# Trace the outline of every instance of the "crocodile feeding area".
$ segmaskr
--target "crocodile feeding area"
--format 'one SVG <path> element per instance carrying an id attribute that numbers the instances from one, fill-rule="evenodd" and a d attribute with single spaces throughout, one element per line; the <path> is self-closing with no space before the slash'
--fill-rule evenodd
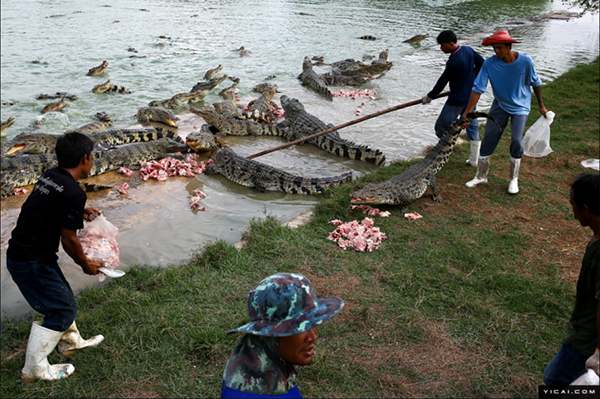
<path id="1" fill-rule="evenodd" d="M 544 14 L 566 8 L 561 1 L 537 1 L 516 5 L 506 1 L 437 1 L 384 3 L 338 2 L 323 4 L 304 1 L 276 3 L 255 1 L 241 5 L 228 1 L 206 2 L 151 1 L 141 7 L 130 1 L 86 5 L 25 1 L 15 4 L 2 2 L 2 65 L 1 83 L 2 121 L 14 116 L 16 122 L 7 129 L 7 140 L 30 130 L 44 118 L 34 132 L 58 135 L 93 121 L 97 111 L 110 113 L 115 128 L 141 127 L 133 118 L 139 108 L 148 106 L 149 101 L 171 98 L 174 94 L 188 91 L 211 69 L 223 65 L 222 74 L 237 78 L 241 105 L 259 97 L 251 88 L 266 81 L 279 86 L 274 101 L 279 105 L 281 95 L 299 99 L 310 113 L 333 126 L 424 96 L 433 86 L 447 59 L 434 40 L 442 29 L 453 29 L 459 35 L 459 44 L 469 45 L 485 57 L 492 55 L 491 49 L 482 47 L 481 40 L 495 30 L 508 29 L 521 43 L 514 48 L 531 55 L 542 80 L 546 83 L 577 64 L 593 61 L 598 55 L 598 15 L 562 18 L 560 14 L 540 19 Z M 122 270 L 133 264 L 167 265 L 185 261 L 190 253 L 213 239 L 238 242 L 250 218 L 271 214 L 283 222 L 311 209 L 320 198 L 277 192 L 260 193 L 219 176 L 172 177 L 163 182 L 126 177 L 113 171 L 94 178 L 95 183 L 113 185 L 113 189 L 88 194 L 88 205 L 98 207 L 119 230 Z M 444 100 L 435 100 L 430 106 L 416 106 L 385 115 L 339 131 L 342 138 L 383 151 L 388 162 L 413 157 L 437 142 L 432 128 Z M 350 58 L 361 60 L 377 56 L 387 48 L 393 67 L 382 76 L 357 87 L 376 91 L 372 98 L 334 97 L 332 101 L 303 86 L 298 78 L 304 57 L 323 57 L 325 64 Z M 351 171 L 356 178 L 377 166 L 329 154 L 308 143 L 260 157 L 259 161 L 294 174 L 313 177 L 336 176 Z M 10 233 L 26 195 L 2 199 L 1 261 L 2 265 L 2 310 L 10 317 L 29 311 L 5 269 L 5 253 Z M 226 137 L 225 142 L 240 155 L 247 156 L 284 143 L 279 137 Z M 87 276 L 61 251 L 60 261 L 74 289 L 97 283 L 97 277 Z M 42 107 L 53 100 L 35 100 L 39 94 L 65 92 L 79 96 L 60 111 L 41 114 Z M 184 107 L 174 111 L 180 118 L 177 133 L 182 137 L 200 128 L 204 121 Z M 107 81 L 126 87 L 131 93 L 92 93 L 92 88 Z M 221 101 L 218 91 L 233 83 L 228 79 L 194 106 L 199 107 Z M 201 202 L 207 211 L 191 211 L 188 200 L 198 188 L 207 195 Z M 107 59 L 109 67 L 99 76 L 86 76 L 87 70 L 100 64 Z M 116 188 L 125 180 L 131 184 L 127 195 L 120 195 Z M 418 34 L 430 34 L 418 43 L 402 42 Z M 491 98 L 489 92 L 480 101 L 481 110 L 490 106 Z M 353 90 L 352 86 L 333 86 L 330 91 Z M 330 66 L 313 66 L 318 73 L 328 72 Z M 365 35 L 375 36 L 376 40 L 360 40 Z M 207 160 L 209 155 L 203 153 L 198 160 Z"/>

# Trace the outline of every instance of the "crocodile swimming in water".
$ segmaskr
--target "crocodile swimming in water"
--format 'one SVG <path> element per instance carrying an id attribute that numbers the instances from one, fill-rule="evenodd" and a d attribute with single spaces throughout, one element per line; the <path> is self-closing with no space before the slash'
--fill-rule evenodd
<path id="1" fill-rule="evenodd" d="M 269 124 L 274 123 L 274 117 L 271 112 L 271 108 L 280 108 L 271 100 L 277 91 L 277 85 L 271 85 L 264 90 L 259 98 L 249 103 L 247 109 L 239 116 L 243 119 L 248 119 Z"/>
<path id="2" fill-rule="evenodd" d="M 305 85 L 316 91 L 327 98 L 331 101 L 333 100 L 333 96 L 322 77 L 315 72 L 312 68 L 312 64 L 309 57 L 305 57 L 303 63 L 303 72 L 297 77 L 302 81 L 302 85 Z"/>
<path id="3" fill-rule="evenodd" d="M 74 100 L 78 99 L 78 96 L 64 92 L 57 92 L 57 93 L 53 95 L 45 94 L 41 94 L 36 97 L 36 101 L 37 100 L 58 99 L 63 97 L 70 100 Z"/>
<path id="4" fill-rule="evenodd" d="M 345 60 L 346 64 L 333 63 L 332 73 L 347 76 L 376 75 L 384 72 L 392 67 L 394 63 L 386 61 L 390 50 L 386 49 L 380 53 L 379 58 L 375 60 L 369 65 L 365 65 L 357 61 L 356 64 L 348 63 L 350 61 L 355 61 L 353 60 Z"/>
<path id="5" fill-rule="evenodd" d="M 179 118 L 175 116 L 172 112 L 164 109 L 153 107 L 144 107 L 139 109 L 135 116 L 141 125 L 146 126 L 150 125 L 150 122 L 156 122 L 165 124 L 169 126 L 177 128 L 178 127 L 177 122 Z"/>
<path id="6" fill-rule="evenodd" d="M 5 137 L 7 129 L 14 124 L 15 120 L 15 118 L 14 117 L 10 117 L 5 121 L 1 122 L 0 135 Z"/>
<path id="7" fill-rule="evenodd" d="M 180 93 L 175 95 L 171 98 L 167 100 L 159 100 L 151 101 L 149 104 L 150 107 L 160 107 L 160 106 L 171 109 L 177 109 L 185 106 L 190 103 L 202 101 L 207 95 L 202 91 L 197 92 L 189 93 Z"/>
<path id="8" fill-rule="evenodd" d="M 231 118 L 226 118 L 215 111 L 214 109 L 206 108 L 199 109 L 191 107 L 190 111 L 202 117 L 206 122 L 214 127 L 218 131 L 220 135 L 249 136 L 257 136 L 262 135 L 277 136 L 285 138 L 287 140 L 289 136 L 288 132 L 284 129 L 275 126 L 271 126 L 250 120 L 243 120 Z"/>
<path id="9" fill-rule="evenodd" d="M 54 112 L 62 109 L 66 107 L 69 103 L 65 101 L 65 97 L 62 97 L 60 101 L 55 102 L 45 105 L 43 109 L 42 110 L 42 114 L 44 114 L 50 112 Z"/>
<path id="10" fill-rule="evenodd" d="M 222 148 L 212 155 L 214 163 L 206 168 L 205 174 L 220 174 L 229 180 L 236 183 L 247 187 L 251 187 L 260 192 L 271 191 L 279 191 L 294 194 L 319 194 L 331 187 L 341 185 L 352 180 L 352 173 L 348 172 L 338 176 L 330 177 L 307 177 L 297 176 L 247 158 L 239 156 L 233 150 L 226 148 Z"/>
<path id="11" fill-rule="evenodd" d="M 223 68 L 221 64 L 219 64 L 216 68 L 210 69 L 205 73 L 204 78 L 205 81 L 209 81 L 216 77 L 216 76 Z"/>
<path id="12" fill-rule="evenodd" d="M 86 75 L 91 76 L 95 76 L 99 75 L 105 71 L 108 66 L 108 62 L 105 60 L 104 60 L 101 65 L 97 66 L 99 67 L 94 67 L 90 69 Z"/>
<path id="13" fill-rule="evenodd" d="M 337 132 L 332 132 L 307 141 L 330 153 L 345 157 L 352 159 L 368 162 L 380 166 L 385 163 L 385 155 L 378 150 L 373 150 L 363 145 L 359 145 L 350 141 L 342 139 Z M 289 125 L 291 135 L 290 140 L 295 140 L 315 134 L 333 127 L 333 124 L 326 124 L 316 117 L 306 112 L 304 106 L 297 100 L 283 95 L 281 98 L 281 103 L 285 113 L 285 121 L 283 125 Z"/>
<path id="14" fill-rule="evenodd" d="M 122 86 L 112 84 L 110 79 L 107 82 L 100 84 L 97 85 L 92 88 L 92 92 L 95 93 L 101 93 L 110 92 L 123 93 L 130 94 L 131 92 L 126 88 Z"/>
<path id="15" fill-rule="evenodd" d="M 208 81 L 199 82 L 195 85 L 193 87 L 190 91 L 190 93 L 202 93 L 194 100 L 197 102 L 201 101 L 208 95 L 209 91 L 217 88 L 222 82 L 228 78 L 227 74 L 222 76 L 214 78 Z"/>
<path id="16" fill-rule="evenodd" d="M 402 206 L 401 212 L 407 212 L 409 204 L 422 197 L 429 186 L 433 189 L 433 201 L 442 202 L 440 191 L 435 182 L 435 175 L 447 162 L 450 156 L 462 129 L 461 125 L 479 117 L 492 118 L 483 112 L 476 112 L 460 118 L 451 125 L 439 141 L 426 157 L 417 164 L 409 167 L 403 172 L 382 183 L 372 183 L 351 194 L 351 203 L 400 205 Z"/>
<path id="17" fill-rule="evenodd" d="M 122 166 L 132 169 L 139 169 L 141 162 L 164 158 L 171 153 L 188 151 L 188 147 L 181 140 L 177 141 L 167 138 L 163 138 L 153 141 L 132 143 L 108 150 L 102 153 L 101 157 L 95 159 L 89 176 L 94 176 L 118 169 Z M 1 162 L 2 173 L 0 181 L 0 193 L 2 198 L 13 194 L 15 188 L 34 184 L 45 171 L 58 165 L 55 154 L 32 154 L 17 157 L 3 158 Z"/>

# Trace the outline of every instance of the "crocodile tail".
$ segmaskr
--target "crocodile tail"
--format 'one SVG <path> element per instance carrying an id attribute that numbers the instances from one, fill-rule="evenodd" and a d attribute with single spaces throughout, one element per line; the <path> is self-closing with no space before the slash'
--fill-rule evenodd
<path id="1" fill-rule="evenodd" d="M 184 144 L 185 144 L 185 140 L 182 139 L 177 133 L 170 130 L 159 127 L 155 127 L 156 131 L 162 136 L 157 137 L 158 139 L 163 138 L 169 138 L 174 140 L 179 143 Z"/>

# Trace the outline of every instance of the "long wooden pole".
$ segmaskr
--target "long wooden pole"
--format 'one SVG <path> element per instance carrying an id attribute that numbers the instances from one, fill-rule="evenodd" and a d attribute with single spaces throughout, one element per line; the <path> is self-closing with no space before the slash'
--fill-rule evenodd
<path id="1" fill-rule="evenodd" d="M 404 108 L 422 103 L 422 99 L 419 99 L 382 110 L 359 118 L 314 134 L 267 150 L 251 155 L 246 158 L 251 159 L 288 147 L 323 135 L 343 128 L 381 115 Z M 451 93 L 449 92 L 444 92 L 434 97 L 434 99 L 447 96 Z"/>

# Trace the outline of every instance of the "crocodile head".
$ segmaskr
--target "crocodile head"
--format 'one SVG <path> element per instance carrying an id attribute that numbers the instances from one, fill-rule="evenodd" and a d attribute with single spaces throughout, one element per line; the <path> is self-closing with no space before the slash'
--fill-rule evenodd
<path id="1" fill-rule="evenodd" d="M 92 92 L 95 93 L 103 93 L 108 90 L 113 86 L 110 82 L 112 81 L 110 80 L 107 81 L 107 82 L 100 84 L 97 85 L 92 88 Z"/>
<path id="2" fill-rule="evenodd" d="M 228 75 L 223 75 L 223 76 L 209 80 L 210 81 L 199 82 L 194 86 L 190 92 L 192 93 L 196 93 L 204 91 L 208 92 L 210 90 L 217 88 L 224 80 L 228 78 Z"/>
<path id="3" fill-rule="evenodd" d="M 312 63 L 309 57 L 307 56 L 306 56 L 303 61 L 303 71 L 311 70 L 312 68 Z"/>
<path id="4" fill-rule="evenodd" d="M 215 127 L 219 132 L 222 128 L 224 119 L 223 116 L 216 112 L 216 110 L 212 107 L 208 107 L 198 108 L 190 107 L 190 111 L 203 118 L 205 122 Z"/>
<path id="5" fill-rule="evenodd" d="M 371 183 L 359 190 L 350 194 L 351 199 L 351 203 L 368 204 L 379 204 L 398 205 L 397 195 L 394 195 L 390 189 L 388 181 L 377 184 Z"/>
<path id="6" fill-rule="evenodd" d="M 184 152 L 188 150 L 188 146 L 185 144 L 177 141 L 170 138 L 163 138 L 154 141 L 155 146 L 162 152 L 160 153 L 168 154 L 178 152 Z"/>
<path id="7" fill-rule="evenodd" d="M 180 119 L 175 116 L 172 112 L 164 109 L 152 107 L 143 107 L 138 110 L 136 117 L 142 125 L 147 125 L 151 122 L 157 122 L 165 124 L 169 126 L 177 128 L 178 126 L 176 122 Z"/>
<path id="8" fill-rule="evenodd" d="M 272 85 L 270 86 L 265 88 L 265 89 L 262 93 L 262 94 L 266 99 L 271 100 L 272 100 L 273 96 L 276 94 L 278 86 L 276 85 Z"/>
<path id="9" fill-rule="evenodd" d="M 16 156 L 24 154 L 45 154 L 53 152 L 58 136 L 56 135 L 30 133 L 21 133 L 11 140 L 5 151 L 3 147 L 3 152 L 2 156 Z"/>
<path id="10" fill-rule="evenodd" d="M 104 112 L 99 112 L 95 114 L 95 117 L 99 120 L 103 122 L 110 122 L 112 119 L 110 115 L 108 113 Z"/>
<path id="11" fill-rule="evenodd" d="M 221 64 L 219 64 L 218 67 L 214 68 L 215 69 L 210 69 L 205 73 L 204 78 L 206 80 L 210 80 L 216 77 L 216 76 L 223 68 Z"/>
<path id="12" fill-rule="evenodd" d="M 199 131 L 195 131 L 190 133 L 186 138 L 186 145 L 194 151 L 199 152 L 213 151 L 220 147 L 221 143 L 213 134 L 210 130 L 211 125 L 207 124 L 204 124 Z"/>
<path id="13" fill-rule="evenodd" d="M 4 135 L 5 131 L 12 125 L 14 124 L 15 120 L 15 118 L 13 117 L 9 117 L 7 120 L 2 122 L 1 124 L 1 128 L 0 128 L 3 135 Z"/>
<path id="14" fill-rule="evenodd" d="M 281 104 L 286 116 L 286 119 L 303 112 L 305 112 L 304 106 L 298 100 L 294 98 L 290 98 L 283 94 L 280 99 Z"/>
<path id="15" fill-rule="evenodd" d="M 235 83 L 231 85 L 231 86 L 220 91 L 219 94 L 222 97 L 226 100 L 235 100 L 235 95 L 240 91 L 237 87 L 237 83 Z"/>
<path id="16" fill-rule="evenodd" d="M 98 75 L 105 71 L 108 66 L 108 63 L 105 59 L 100 66 L 89 69 L 87 75 L 92 76 Z"/>
<path id="17" fill-rule="evenodd" d="M 42 110 L 42 114 L 49 112 L 57 111 L 66 107 L 69 103 L 66 102 L 64 97 L 62 97 L 60 101 L 52 103 L 47 104 Z"/>
<path id="18" fill-rule="evenodd" d="M 236 155 L 234 151 L 228 148 L 222 148 L 214 153 L 211 157 L 211 158 L 216 166 L 221 166 L 225 165 L 231 161 Z"/>

